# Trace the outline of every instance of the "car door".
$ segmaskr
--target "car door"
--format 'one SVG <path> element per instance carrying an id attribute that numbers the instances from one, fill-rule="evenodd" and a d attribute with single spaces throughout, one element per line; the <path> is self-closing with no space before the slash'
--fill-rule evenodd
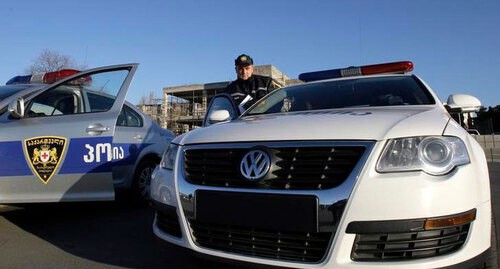
<path id="1" fill-rule="evenodd" d="M 131 187 L 133 178 L 135 171 L 134 169 L 138 158 L 139 158 L 144 147 L 151 145 L 150 141 L 144 141 L 148 137 L 148 133 L 151 129 L 151 126 L 144 126 L 145 123 L 142 117 L 130 107 L 126 105 L 124 105 L 116 123 L 116 132 L 114 141 L 116 145 L 124 148 L 128 153 L 125 159 L 116 162 L 113 171 L 113 178 L 116 186 Z"/>
<path id="2" fill-rule="evenodd" d="M 110 200 L 114 199 L 114 190 L 112 178 L 112 161 L 122 158 L 126 154 L 113 145 L 115 125 L 133 76 L 137 68 L 137 64 L 126 64 L 93 69 L 79 73 L 48 86 L 43 90 L 25 100 L 25 116 L 17 119 L 6 113 L 0 116 L 0 155 L 5 161 L 0 167 L 0 203 L 11 203 Z M 111 97 L 111 101 L 104 105 L 96 105 L 89 101 L 87 95 L 91 91 Z"/>

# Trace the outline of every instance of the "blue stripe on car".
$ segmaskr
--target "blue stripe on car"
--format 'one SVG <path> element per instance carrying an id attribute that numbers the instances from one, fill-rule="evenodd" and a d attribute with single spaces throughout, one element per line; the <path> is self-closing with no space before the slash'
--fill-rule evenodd
<path id="1" fill-rule="evenodd" d="M 133 165 L 143 149 L 151 144 L 138 144 L 120 143 L 112 144 L 112 137 L 99 137 L 97 138 L 76 138 L 70 139 L 67 150 L 59 170 L 56 174 L 69 174 L 110 172 L 112 166 L 118 166 Z M 7 142 L 0 142 L 0 156 L 4 157 L 0 166 L 0 177 L 17 176 L 26 176 L 33 175 L 25 155 L 22 141 L 9 141 Z M 100 161 L 84 162 L 84 156 L 89 154 L 88 146 L 94 148 L 99 144 L 111 144 L 116 153 L 117 151 L 119 156 L 113 156 L 119 158 L 113 158 L 112 162 L 107 162 L 107 152 L 93 152 L 95 158 L 98 153 L 100 156 Z"/>

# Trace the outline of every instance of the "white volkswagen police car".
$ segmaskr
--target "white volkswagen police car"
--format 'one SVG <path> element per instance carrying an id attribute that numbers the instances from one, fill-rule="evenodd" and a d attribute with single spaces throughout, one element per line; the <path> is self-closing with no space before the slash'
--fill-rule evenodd
<path id="1" fill-rule="evenodd" d="M 133 105 L 125 101 L 125 96 L 133 76 L 137 68 L 137 64 L 126 64 L 92 69 L 87 71 L 65 70 L 36 75 L 14 77 L 4 86 L 0 86 L 0 155 L 2 159 L 0 166 L 0 204 L 16 203 L 111 200 L 115 198 L 115 189 L 133 189 L 136 193 L 149 198 L 149 186 L 151 173 L 159 161 L 162 153 L 174 137 L 172 132 L 162 129 Z"/>
<path id="2" fill-rule="evenodd" d="M 491 221 L 491 206 L 488 168 L 482 148 L 450 115 L 447 108 L 464 112 L 477 110 L 481 105 L 475 97 L 463 95 L 451 95 L 446 107 L 419 77 L 408 73 L 414 69 L 411 62 L 392 63 L 306 73 L 298 77 L 308 83 L 279 89 L 269 94 L 240 115 L 230 96 L 221 95 L 213 98 L 205 122 L 206 127 L 197 129 L 175 139 L 164 154 L 159 167 L 154 171 L 151 186 L 151 196 L 156 212 L 153 228 L 155 236 L 163 240 L 211 256 L 253 263 L 294 268 L 462 268 L 482 264 L 490 249 Z"/>

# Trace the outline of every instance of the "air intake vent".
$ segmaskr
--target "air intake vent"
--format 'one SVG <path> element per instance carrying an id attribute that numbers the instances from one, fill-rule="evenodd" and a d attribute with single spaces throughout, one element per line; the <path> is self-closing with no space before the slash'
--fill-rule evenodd
<path id="1" fill-rule="evenodd" d="M 434 257 L 454 252 L 462 247 L 468 235 L 470 224 L 463 225 L 440 229 L 426 231 L 401 233 L 357 234 L 351 256 L 354 261 L 371 261 L 394 260 L 405 260 Z"/>
<path id="2" fill-rule="evenodd" d="M 209 224 L 200 222 L 190 221 L 190 224 L 196 243 L 202 247 L 251 256 L 281 260 L 308 262 L 318 262 L 322 260 L 328 247 L 332 233 L 293 233 L 265 230 L 259 230 L 251 228 L 230 226 L 230 225 Z"/>

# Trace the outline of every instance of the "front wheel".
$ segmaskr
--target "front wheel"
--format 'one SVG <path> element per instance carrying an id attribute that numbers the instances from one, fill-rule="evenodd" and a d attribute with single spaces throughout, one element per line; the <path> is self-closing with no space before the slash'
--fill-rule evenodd
<path id="1" fill-rule="evenodd" d="M 151 176 L 153 171 L 158 163 L 152 160 L 143 160 L 138 166 L 135 173 L 134 179 L 133 190 L 135 195 L 145 201 L 148 201 L 150 197 L 150 190 Z"/>

